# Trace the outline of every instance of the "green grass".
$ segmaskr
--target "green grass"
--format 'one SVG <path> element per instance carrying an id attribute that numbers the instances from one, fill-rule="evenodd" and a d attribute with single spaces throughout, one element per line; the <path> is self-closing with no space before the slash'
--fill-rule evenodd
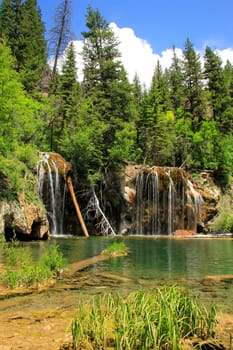
<path id="1" fill-rule="evenodd" d="M 58 245 L 53 245 L 48 248 L 37 263 L 34 263 L 31 255 L 30 251 L 22 247 L 18 241 L 14 241 L 9 243 L 4 243 L 4 255 L 6 271 L 3 274 L 0 279 L 3 284 L 10 288 L 25 287 L 36 287 L 43 283 L 52 279 L 56 275 L 58 271 L 65 267 L 67 267 L 67 263 L 59 249 Z"/>
<path id="2" fill-rule="evenodd" d="M 76 350 L 94 349 L 141 350 L 157 349 L 160 350 L 177 350 L 182 349 L 182 341 L 188 338 L 198 338 L 203 340 L 208 339 L 214 336 L 214 327 L 216 322 L 214 309 L 208 310 L 203 307 L 199 307 L 197 303 L 184 291 L 175 287 L 163 287 L 149 293 L 139 291 L 131 293 L 126 298 L 119 295 L 107 294 L 94 298 L 92 304 L 82 304 L 77 311 L 77 315 L 71 325 L 73 342 L 71 347 Z"/>
<path id="3" fill-rule="evenodd" d="M 115 241 L 103 251 L 103 254 L 115 255 L 116 254 L 127 254 L 128 250 L 128 249 L 124 242 L 121 242 Z"/>

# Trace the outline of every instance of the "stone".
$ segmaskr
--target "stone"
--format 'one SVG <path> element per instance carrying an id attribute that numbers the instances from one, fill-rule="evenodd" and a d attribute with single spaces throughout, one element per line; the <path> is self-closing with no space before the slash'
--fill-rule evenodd
<path id="1" fill-rule="evenodd" d="M 18 239 L 26 240 L 39 239 L 47 239 L 49 235 L 49 227 L 48 222 L 45 211 L 41 203 L 37 205 L 34 203 L 25 201 L 23 195 L 19 195 L 19 200 L 8 201 L 4 200 L 0 202 L 0 234 L 5 234 L 6 239 L 12 239 L 15 234 Z"/>

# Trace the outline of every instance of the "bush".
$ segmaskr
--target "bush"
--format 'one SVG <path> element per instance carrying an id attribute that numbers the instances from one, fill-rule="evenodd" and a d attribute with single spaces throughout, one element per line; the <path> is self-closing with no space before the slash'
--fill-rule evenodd
<path id="1" fill-rule="evenodd" d="M 222 197 L 222 198 L 218 206 L 219 215 L 218 216 L 215 220 L 212 226 L 214 230 L 226 230 L 230 232 L 233 232 L 233 200 L 231 195 L 227 194 Z"/>

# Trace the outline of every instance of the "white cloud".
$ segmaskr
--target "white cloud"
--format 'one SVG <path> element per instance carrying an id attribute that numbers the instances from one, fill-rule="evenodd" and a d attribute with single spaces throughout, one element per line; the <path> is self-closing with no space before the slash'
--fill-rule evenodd
<path id="1" fill-rule="evenodd" d="M 171 65 L 173 54 L 172 48 L 169 48 L 160 54 L 154 53 L 150 44 L 145 40 L 137 37 L 132 28 L 119 28 L 116 23 L 111 23 L 110 26 L 119 42 L 119 50 L 121 53 L 121 60 L 128 74 L 129 81 L 132 82 L 136 72 L 142 84 L 149 88 L 153 74 L 158 60 L 159 60 L 163 68 L 167 68 Z M 83 43 L 82 41 L 73 41 L 76 52 L 76 59 L 78 70 L 78 77 L 80 81 L 83 77 L 82 71 L 83 65 L 81 54 Z M 221 50 L 214 50 L 221 58 L 224 65 L 227 59 L 233 63 L 233 48 L 228 48 Z M 182 48 L 176 48 L 176 53 L 177 57 L 182 57 Z M 201 57 L 202 61 L 203 57 Z"/>
<path id="2" fill-rule="evenodd" d="M 131 28 L 119 28 L 115 23 L 111 23 L 110 26 L 119 42 L 119 50 L 122 56 L 121 59 L 124 66 L 128 74 L 128 77 L 131 83 L 136 72 L 141 82 L 148 87 L 151 81 L 151 78 L 157 62 L 159 60 L 160 56 L 154 53 L 153 52 L 152 48 L 148 42 L 142 39 L 137 37 L 134 32 Z"/>
<path id="3" fill-rule="evenodd" d="M 233 63 L 233 48 L 227 48 L 222 50 L 216 49 L 215 51 L 221 59 L 224 65 L 225 64 L 226 64 L 227 59 L 228 60 L 232 63 Z"/>

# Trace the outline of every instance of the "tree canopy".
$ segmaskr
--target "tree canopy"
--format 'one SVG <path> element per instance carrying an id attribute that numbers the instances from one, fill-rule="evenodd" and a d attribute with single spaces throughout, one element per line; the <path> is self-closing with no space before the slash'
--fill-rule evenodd
<path id="1" fill-rule="evenodd" d="M 83 81 L 77 81 L 77 72 L 82 68 L 77 66 L 74 42 L 70 41 L 63 54 L 63 63 L 60 70 L 56 69 L 52 90 L 47 87 L 54 67 L 49 68 L 47 61 L 47 45 L 44 25 L 41 19 L 41 13 L 36 0 L 26 1 L 3 0 L 0 6 L 0 29 L 1 33 L 0 50 L 0 116 L 1 120 L 0 143 L 1 171 L 11 179 L 12 184 L 16 187 L 17 170 L 13 171 L 15 162 L 21 164 L 21 169 L 30 168 L 37 150 L 49 150 L 59 152 L 73 164 L 73 168 L 83 180 L 92 185 L 98 183 L 109 168 L 117 171 L 127 162 L 145 162 L 149 165 L 180 166 L 184 164 L 190 170 L 199 168 L 212 170 L 218 173 L 233 174 L 233 65 L 229 62 L 224 66 L 217 54 L 209 47 L 205 48 L 204 65 L 189 38 L 185 41 L 182 57 L 178 58 L 174 46 L 172 64 L 165 71 L 157 61 L 149 90 L 142 87 L 139 78 L 135 75 L 133 82 L 129 82 L 126 71 L 122 63 L 117 40 L 108 23 L 98 10 L 88 7 L 86 18 L 86 29 L 83 33 Z M 60 21 L 56 28 L 56 33 L 61 33 L 64 23 Z M 69 1 L 63 1 L 63 5 L 70 5 Z"/>

